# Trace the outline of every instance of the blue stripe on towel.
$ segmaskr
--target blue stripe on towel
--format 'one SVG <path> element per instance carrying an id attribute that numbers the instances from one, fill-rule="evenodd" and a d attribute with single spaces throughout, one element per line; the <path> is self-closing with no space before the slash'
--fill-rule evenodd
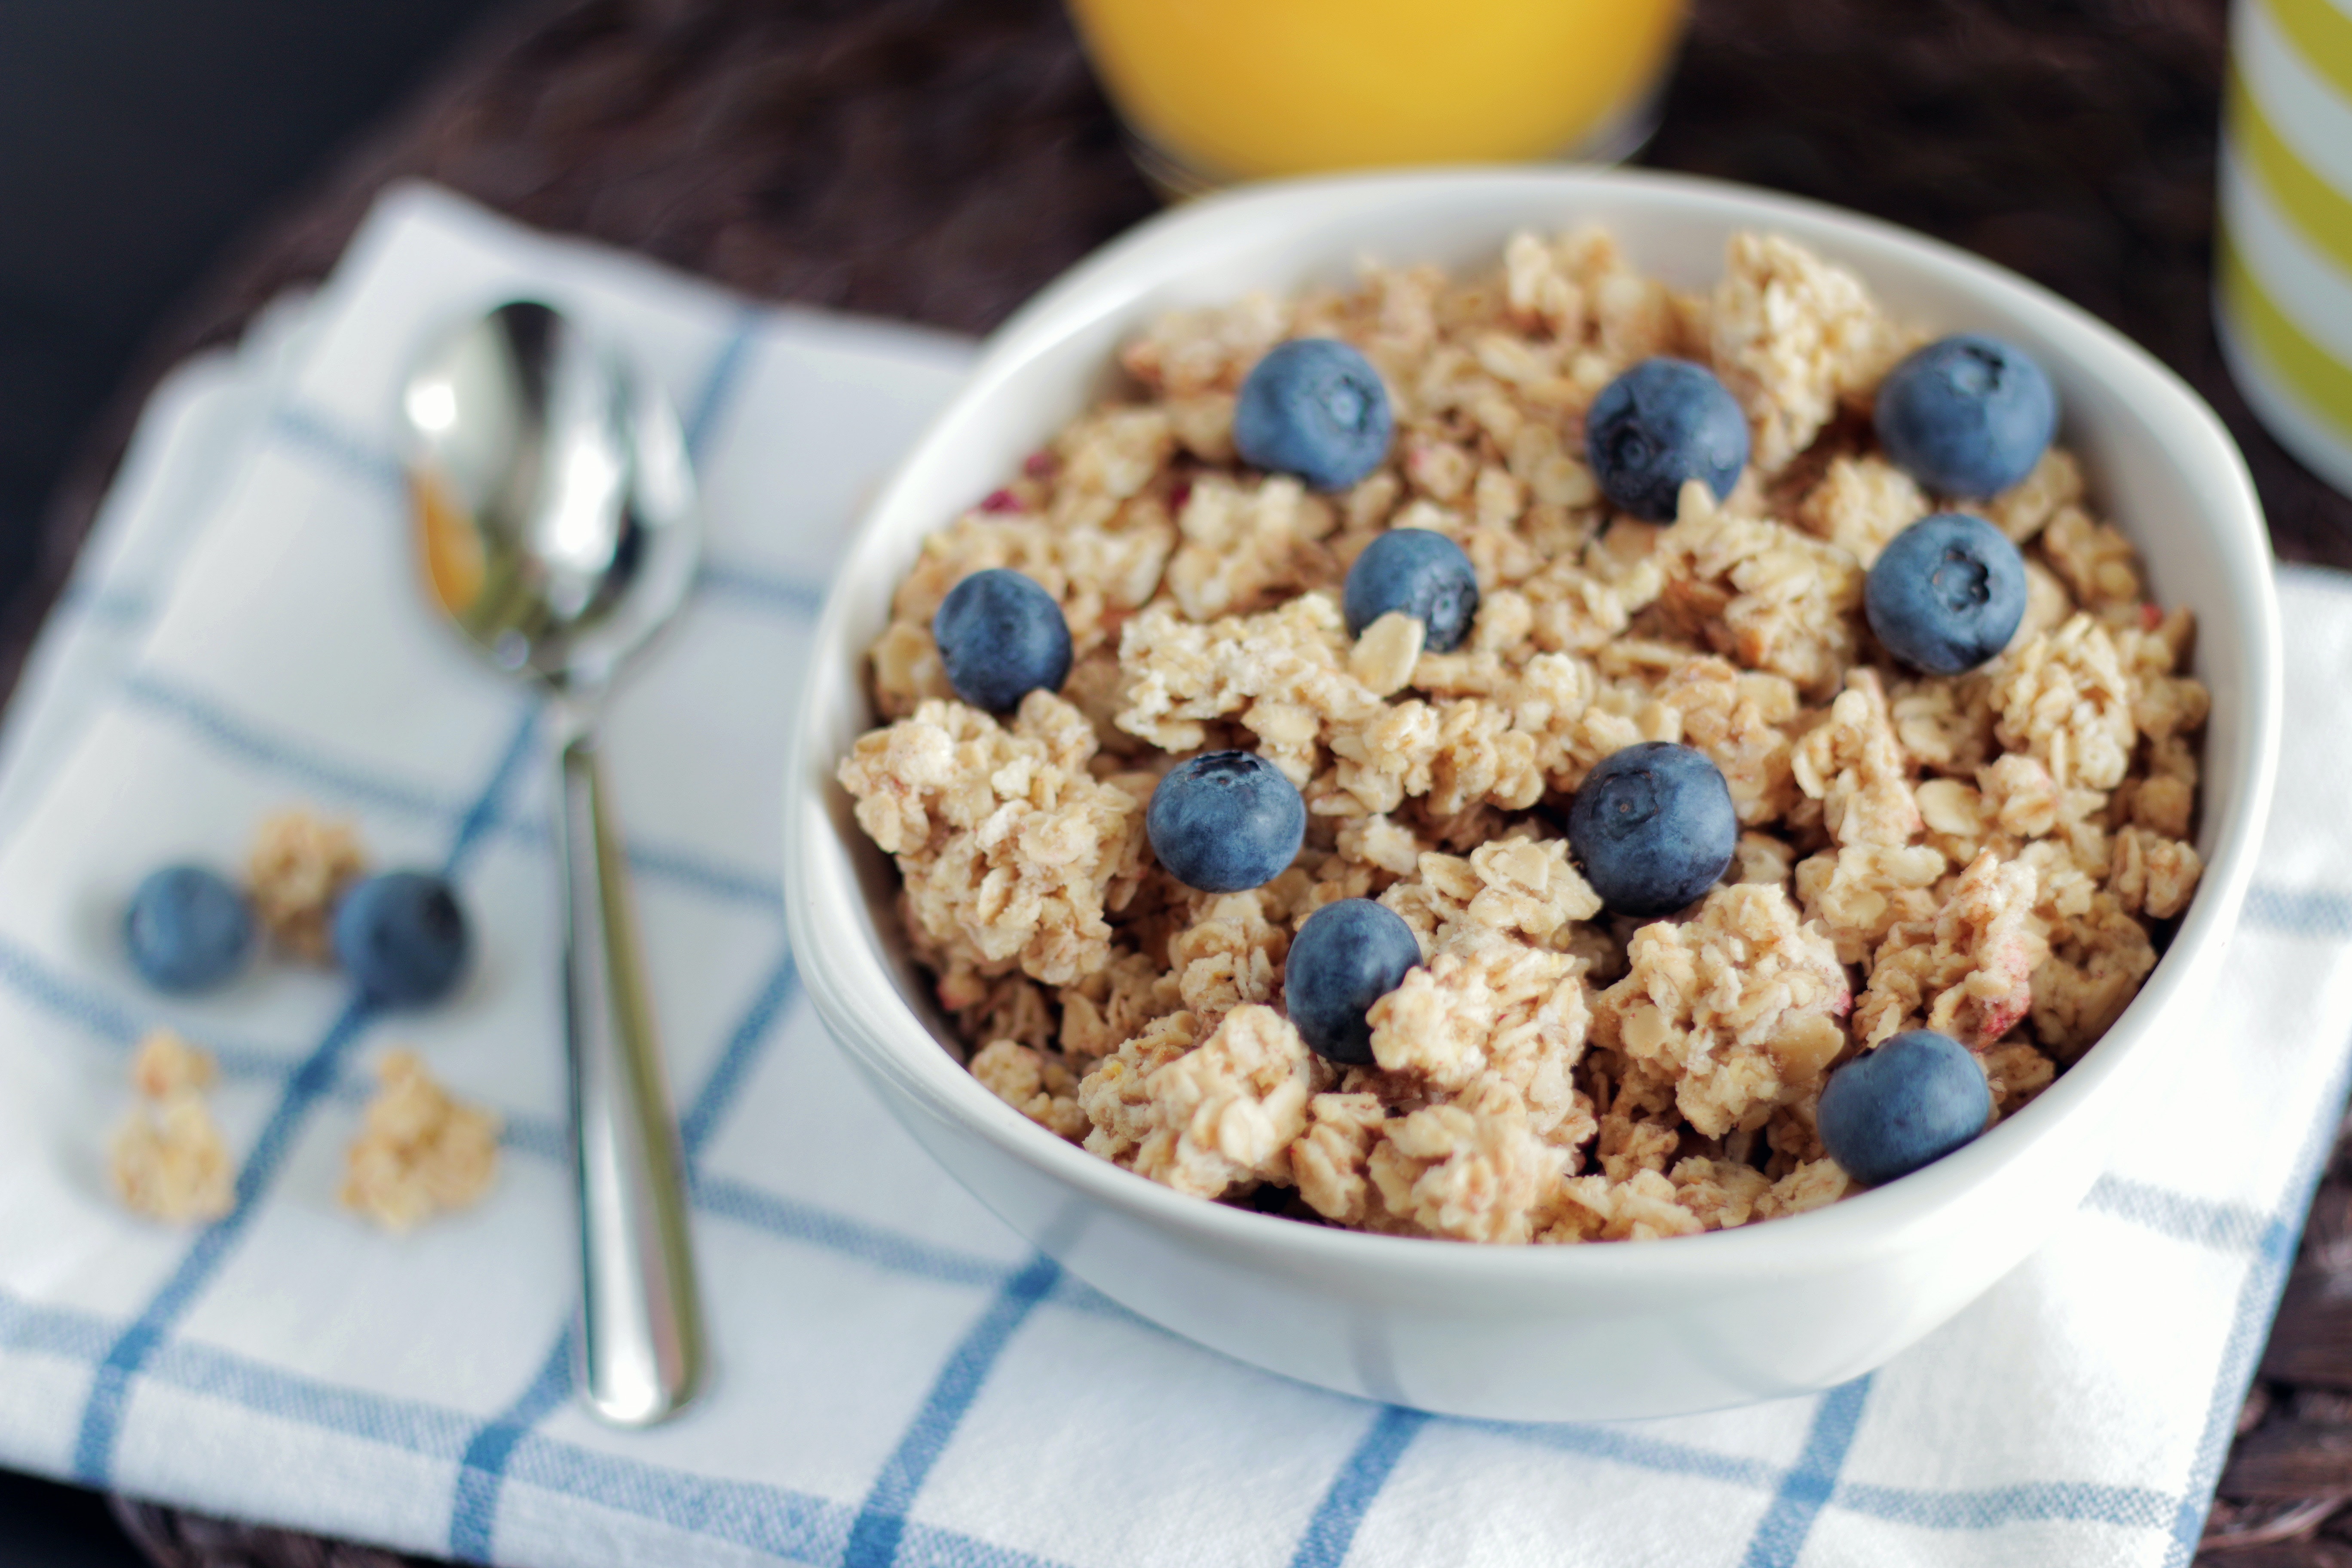
<path id="1" fill-rule="evenodd" d="M 1742 1562 L 1744 1568 L 1791 1568 L 1801 1552 L 1815 1519 L 1836 1489 L 1840 1474 L 1854 1439 L 1872 1380 L 1867 1374 L 1822 1394 L 1804 1445 L 1794 1467 L 1785 1474 L 1758 1525 Z"/>
<path id="2" fill-rule="evenodd" d="M 124 1329 L 95 1373 L 74 1445 L 73 1475 L 86 1485 L 107 1485 L 132 1382 L 211 1280 L 257 1211 L 258 1202 L 290 1150 L 311 1107 L 335 1084 L 345 1058 L 373 1022 L 372 1010 L 356 999 L 345 1007 L 305 1061 L 292 1073 L 239 1173 L 231 1214 L 202 1231 L 144 1310 Z M 526 708 L 477 798 L 457 826 L 444 868 L 453 879 L 460 876 L 475 847 L 495 821 L 523 760 L 533 752 L 539 710 Z"/>
<path id="3" fill-rule="evenodd" d="M 798 618 L 813 618 L 824 602 L 826 587 L 773 575 L 736 564 L 706 559 L 697 578 L 698 586 L 707 594 L 782 610 Z"/>
<path id="4" fill-rule="evenodd" d="M 111 1045 L 127 1047 L 164 1020 L 140 1017 L 124 1008 L 113 994 L 52 968 L 27 949 L 0 936 L 0 986 L 43 1012 Z M 247 1042 L 226 1042 L 206 1028 L 204 1041 L 225 1077 L 239 1079 L 278 1078 L 294 1069 L 303 1058 L 299 1047 L 280 1050 Z"/>
<path id="5" fill-rule="evenodd" d="M 2184 1241 L 2233 1254 L 2255 1252 L 2263 1246 L 2274 1220 L 2245 1207 L 2174 1193 L 2142 1182 L 2106 1173 L 2096 1180 L 2083 1205 Z"/>
<path id="6" fill-rule="evenodd" d="M 406 473 L 399 459 L 341 426 L 337 421 L 318 408 L 281 405 L 270 410 L 266 431 L 297 448 L 326 459 L 336 468 L 375 490 L 405 493 Z"/>
<path id="7" fill-rule="evenodd" d="M 692 1474 L 528 1433 L 517 1443 L 508 1473 L 538 1488 L 610 1511 L 698 1536 L 811 1563 L 836 1561 L 855 1519 L 848 1505 L 790 1489 Z M 460 1458 L 480 1423 L 467 1413 L 418 1400 L 402 1399 L 330 1384 L 200 1342 L 181 1342 L 161 1350 L 148 1366 L 149 1380 L 285 1423 L 434 1459 Z M 101 1354 L 111 1331 L 109 1321 L 94 1313 L 25 1302 L 0 1289 L 0 1346 L 86 1361 Z M 908 1524 L 901 1561 L 1001 1568 L 1057 1568 L 1052 1562 L 936 1527 Z"/>
<path id="8" fill-rule="evenodd" d="M 121 690 L 131 704 L 178 721 L 197 739 L 244 762 L 298 779 L 312 789 L 409 816 L 447 820 L 461 814 L 465 803 L 418 785 L 386 780 L 377 760 L 339 757 L 235 712 L 211 698 L 149 670 L 125 679 Z M 630 866 L 637 873 L 715 898 L 755 905 L 780 914 L 782 903 L 774 875 L 728 866 L 683 849 L 632 840 L 625 848 Z M 543 815 L 501 816 L 497 830 L 541 848 L 548 847 L 548 821 Z"/>
<path id="9" fill-rule="evenodd" d="M 2152 1489 L 2078 1482 L 2032 1482 L 1958 1491 L 1944 1491 L 1843 1482 L 1829 1502 L 1832 1507 L 1914 1528 L 1951 1531 L 1987 1531 L 2015 1522 L 2046 1521 L 2105 1523 L 2129 1528 L 2169 1530 L 2179 1505 L 2177 1497 Z"/>
<path id="10" fill-rule="evenodd" d="M 2285 889 L 2258 884 L 2249 888 L 2242 914 L 2248 924 L 2288 934 L 2340 941 L 2352 935 L 2352 900 L 2340 893 L 2324 889 Z"/>
<path id="11" fill-rule="evenodd" d="M 1291 1568 L 1337 1568 L 1344 1562 L 1364 1518 L 1417 1433 L 1433 1418 L 1422 1412 L 1391 1405 L 1383 1408 L 1348 1457 L 1318 1507 L 1291 1558 Z"/>
<path id="12" fill-rule="evenodd" d="M 2199 1539 L 2235 1428 L 2235 1423 L 2294 1256 L 2303 1219 L 2339 1129 L 2347 1089 L 2352 1089 L 2352 1054 L 2339 1047 L 2339 1064 L 2298 1152 L 2291 1178 L 2265 1231 L 2257 1258 L 2247 1270 L 2216 1377 L 2189 1484 L 2175 1517 L 2166 1568 L 2185 1568 L 2196 1553 Z"/>
<path id="13" fill-rule="evenodd" d="M 0 1347 L 90 1366 L 102 1360 L 118 1332 L 114 1320 L 86 1310 L 24 1301 L 0 1290 Z"/>
<path id="14" fill-rule="evenodd" d="M 572 1389 L 574 1378 L 574 1331 L 567 1324 L 532 1379 L 507 1408 L 478 1428 L 467 1441 L 456 1480 L 447 1542 L 449 1556 L 463 1562 L 490 1562 L 501 1483 L 515 1448 L 538 1423 L 560 1405 Z"/>
<path id="15" fill-rule="evenodd" d="M 1621 1426 L 1594 1424 L 1529 1424 L 1449 1419 L 1449 1425 L 1491 1433 L 1520 1442 L 1660 1473 L 1686 1475 L 1767 1490 L 1778 1485 L 1780 1468 L 1757 1459 L 1725 1454 L 1645 1435 Z"/>
<path id="16" fill-rule="evenodd" d="M 798 991 L 796 968 L 788 950 L 780 954 L 765 983 L 727 1041 L 697 1097 L 680 1119 L 680 1135 L 688 1164 L 698 1159 L 735 1102 L 775 1024 Z"/>
<path id="17" fill-rule="evenodd" d="M 733 404 L 745 374 L 745 369 L 757 341 L 765 310 L 757 306 L 746 306 L 740 311 L 735 323 L 703 377 L 692 405 L 685 413 L 683 432 L 689 452 L 698 458 L 703 456 Z"/>
<path id="18" fill-rule="evenodd" d="M 1058 1265 L 1041 1252 L 1003 1285 L 950 1356 L 907 1431 L 883 1466 L 855 1521 L 841 1560 L 842 1568 L 894 1568 L 908 1526 L 908 1512 L 1011 1339 L 1061 1276 Z"/>
<path id="19" fill-rule="evenodd" d="M 302 742 L 278 735 L 236 714 L 215 700 L 152 670 L 135 672 L 124 679 L 120 689 L 131 705 L 173 718 L 217 750 L 350 799 L 411 816 L 450 817 L 465 810 L 465 802 L 430 789 L 387 779 L 380 763 L 342 762 Z"/>

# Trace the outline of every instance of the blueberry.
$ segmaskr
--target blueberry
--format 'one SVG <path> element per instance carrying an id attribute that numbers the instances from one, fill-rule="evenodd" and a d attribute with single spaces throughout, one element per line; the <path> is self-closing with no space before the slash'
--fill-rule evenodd
<path id="1" fill-rule="evenodd" d="M 1675 518 L 1681 487 L 1691 479 L 1703 479 L 1719 500 L 1730 493 L 1748 458 L 1750 439 L 1748 422 L 1737 400 L 1711 372 L 1691 362 L 1663 357 L 1645 360 L 1623 373 L 1601 392 L 1587 413 L 1587 458 L 1602 491 L 1617 509 L 1641 519 L 1661 522 Z"/>
<path id="2" fill-rule="evenodd" d="M 1962 513 L 1939 513 L 1910 525 L 1882 551 L 1865 579 L 1864 609 L 1871 629 L 1895 658 L 1925 673 L 1947 677 L 1975 668 L 2000 653 L 2016 633 L 2027 604 L 2027 577 L 2021 552 L 2000 531 L 1980 518 Z"/>
<path id="3" fill-rule="evenodd" d="M 335 956 L 368 998 L 384 1005 L 411 1005 L 437 1001 L 453 990 L 465 970 L 470 947 L 467 922 L 448 882 L 436 873 L 394 870 L 356 883 L 340 900 L 331 924 Z"/>
<path id="4" fill-rule="evenodd" d="M 1594 768 L 1574 795 L 1568 822 L 1570 848 L 1590 884 L 1612 912 L 1644 918 L 1674 913 L 1700 897 L 1718 879 L 1732 858 L 1739 827 L 1727 782 L 1717 765 L 1701 752 L 1673 742 L 1649 742 L 1619 750 Z"/>
<path id="5" fill-rule="evenodd" d="M 1885 378 L 1876 395 L 1874 426 L 1888 458 L 1933 492 L 1954 497 L 1990 497 L 2018 483 L 2030 473 L 2054 436 L 2057 419 L 2056 395 L 2042 368 L 2016 346 L 1979 334 L 1959 334 L 1928 344 L 1902 360 Z"/>
<path id="6" fill-rule="evenodd" d="M 1316 911 L 1301 925 L 1288 951 L 1285 972 L 1285 994 L 1288 1016 L 1310 1048 L 1330 1061 L 1367 1066 L 1373 1061 L 1368 1008 L 1400 984 L 1408 972 L 1421 963 L 1421 951 L 1412 930 L 1399 915 L 1371 900 L 1359 898 L 1338 900 Z"/>
<path id="7" fill-rule="evenodd" d="M 1983 1131 L 1992 1106 L 1986 1076 L 1969 1051 L 1948 1035 L 1916 1028 L 1898 1034 L 1834 1071 L 1819 1098 L 1816 1126 L 1827 1152 L 1851 1178 L 1874 1187 L 1916 1171 L 1974 1140 Z"/>
<path id="8" fill-rule="evenodd" d="M 1347 489 L 1376 469 L 1386 456 L 1393 426 L 1388 394 L 1376 371 L 1355 348 L 1332 339 L 1300 339 L 1279 344 L 1262 358 L 1246 377 L 1238 396 L 1234 417 L 1234 445 L 1244 460 L 1265 470 L 1297 475 L 1317 490 Z"/>
<path id="9" fill-rule="evenodd" d="M 251 911 L 240 890 L 217 873 L 198 866 L 178 865 L 158 869 L 141 881 L 124 916 L 124 936 L 132 964 L 149 984 L 166 992 L 191 993 L 209 989 L 229 980 L 244 963 L 253 946 L 255 929 Z"/>
<path id="10" fill-rule="evenodd" d="M 1400 528 L 1381 534 L 1365 548 L 1347 574 L 1342 603 L 1350 635 L 1359 636 L 1383 615 L 1400 609 L 1423 622 L 1425 650 L 1441 653 L 1454 650 L 1468 633 L 1480 601 L 1475 571 L 1466 554 L 1450 539 L 1429 529 Z"/>
<path id="11" fill-rule="evenodd" d="M 932 619 L 932 633 L 951 688 L 969 704 L 997 714 L 1013 711 L 1031 690 L 1057 691 L 1067 676 L 1073 658 L 1072 638 L 1056 599 L 1033 580 L 1011 569 L 991 568 L 967 574 L 945 595 Z"/>
<path id="12" fill-rule="evenodd" d="M 1247 752 L 1225 751 L 1194 756 L 1172 768 L 1157 785 L 1147 811 L 1146 828 L 1154 853 L 1169 872 L 1189 887 L 1215 894 L 1259 887 L 1289 868 L 1303 841 L 1307 812 L 1299 792 L 1274 764 Z"/>

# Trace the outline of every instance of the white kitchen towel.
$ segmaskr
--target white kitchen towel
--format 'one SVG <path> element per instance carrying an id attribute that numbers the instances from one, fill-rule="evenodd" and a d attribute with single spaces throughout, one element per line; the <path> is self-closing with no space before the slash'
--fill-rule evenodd
<path id="1" fill-rule="evenodd" d="M 1616 1425 L 1517 1426 L 1435 1418 L 1324 1394 L 1231 1363 L 1135 1320 L 1041 1258 L 927 1161 L 841 1062 L 797 987 L 776 893 L 777 777 L 813 611 L 857 499 L 958 381 L 969 345 L 918 330 L 751 306 L 630 259 L 527 233 L 428 188 L 390 195 L 318 299 L 161 394 L 11 723 L 0 794 L 0 1463 L 188 1505 L 467 1560 L 522 1564 L 2182 1564 L 2189 1559 L 2343 1093 L 2352 1016 L 2352 582 L 2284 572 L 2292 726 L 2268 850 L 2197 1070 L 2154 1096 L 2095 1191 L 2043 1250 L 1945 1329 L 1880 1373 L 1824 1394 L 1702 1417 Z M 566 1399 L 572 1281 L 543 771 L 531 703 L 472 661 L 423 609 L 409 552 L 393 395 L 403 361 L 431 326 L 518 289 L 557 299 L 623 338 L 684 409 L 706 486 L 711 554 L 688 615 L 616 701 L 606 751 L 633 863 L 691 1170 L 720 1379 L 688 1418 L 644 1435 L 602 1428 Z M 458 880 L 481 941 L 475 975 L 454 1005 L 394 1017 L 353 1008 L 333 975 L 268 962 L 219 996 L 173 1002 L 142 989 L 120 955 L 120 908 L 139 875 L 171 859 L 236 863 L 257 818 L 297 800 L 356 820 L 379 863 L 445 866 Z M 499 1184 L 480 1206 L 395 1240 L 341 1212 L 335 1191 L 375 1056 L 400 1042 L 507 1121 Z M 235 1212 L 193 1235 L 140 1222 L 110 1198 L 103 1163 L 133 1039 L 168 1022 L 221 1055 L 215 1109 L 243 1163 Z"/>

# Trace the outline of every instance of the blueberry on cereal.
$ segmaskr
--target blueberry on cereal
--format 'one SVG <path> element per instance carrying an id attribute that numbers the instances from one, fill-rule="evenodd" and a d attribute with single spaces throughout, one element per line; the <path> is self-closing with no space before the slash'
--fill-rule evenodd
<path id="1" fill-rule="evenodd" d="M 1852 1179 L 1876 1186 L 1914 1172 L 1973 1141 L 1983 1130 L 1992 1109 L 1987 1077 L 1971 1053 L 1952 1037 L 1937 1031 L 1916 1029 L 1897 1034 L 1834 1071 L 1819 1097 L 1817 1127 L 1827 1152 Z"/>
<path id="2" fill-rule="evenodd" d="M 1897 659 L 1928 675 L 1957 675 L 1984 664 L 2005 648 L 2022 620 L 2028 595 L 2026 569 L 2018 547 L 1989 521 L 1966 513 L 1939 513 L 1913 523 L 1885 547 L 1865 578 L 1864 612 L 1874 636 Z"/>
<path id="3" fill-rule="evenodd" d="M 1400 610 L 1423 623 L 1423 650 L 1444 654 L 1458 647 L 1470 630 L 1480 600 L 1475 574 L 1469 558 L 1452 539 L 1430 530 L 1400 527 L 1377 536 L 1359 555 L 1344 580 L 1343 608 L 1350 636 L 1359 636 L 1383 615 Z"/>
<path id="4" fill-rule="evenodd" d="M 1681 487 L 1691 479 L 1702 479 L 1718 500 L 1728 496 L 1748 459 L 1751 440 L 1746 417 L 1734 396 L 1710 371 L 1688 361 L 1657 356 L 1635 364 L 1604 388 L 1587 412 L 1586 437 L 1588 461 L 1601 489 L 1614 507 L 1639 519 L 1661 522 L 1675 518 Z"/>
<path id="5" fill-rule="evenodd" d="M 1147 835 L 1160 864 L 1187 887 L 1212 893 L 1234 892 L 1261 886 L 1288 868 L 1304 840 L 1307 807 L 1297 787 L 1271 763 L 1248 752 L 1226 751 L 1196 755 L 1171 770 L 1156 787 L 1146 814 Z"/>
<path id="6" fill-rule="evenodd" d="M 243 965 L 254 946 L 255 922 L 250 907 L 240 890 L 215 871 L 194 865 L 174 865 L 152 872 L 136 889 L 124 917 L 124 938 L 131 963 L 144 980 L 161 991 L 182 994 L 209 990 L 231 979 Z"/>
<path id="7" fill-rule="evenodd" d="M 1377 372 L 1358 350 L 1337 340 L 1312 338 L 1284 342 L 1262 357 L 1244 380 L 1234 408 L 1233 434 L 1235 449 L 1244 461 L 1265 470 L 1296 475 L 1316 489 L 1332 491 L 1349 488 L 1375 470 L 1387 454 L 1392 430 L 1391 405 Z"/>
<path id="8" fill-rule="evenodd" d="M 385 1005 L 418 1005 L 440 1000 L 454 989 L 465 971 L 471 946 L 467 921 L 448 881 L 435 873 L 409 870 L 379 874 L 358 882 L 338 903 L 332 923 L 332 942 L 337 960 L 368 999 Z"/>
<path id="9" fill-rule="evenodd" d="M 950 686 L 964 701 L 992 713 L 1012 712 L 1031 690 L 1057 691 L 1067 676 L 1074 654 L 1068 626 L 1055 597 L 1030 578 L 1006 568 L 991 568 L 969 574 L 946 595 L 934 616 L 931 629 Z"/>
<path id="10" fill-rule="evenodd" d="M 1958 334 L 1927 344 L 1901 361 L 1883 380 L 1874 401 L 1874 428 L 1887 457 L 1932 492 L 1952 497 L 1985 499 L 2011 488 L 2027 477 L 2054 437 L 2058 406 L 2053 384 L 2038 363 L 2014 345 L 1981 334 Z"/>
<path id="11" fill-rule="evenodd" d="M 1408 972 L 1422 963 L 1420 948 L 1411 927 L 1398 914 L 1370 899 L 1340 900 L 1318 910 L 1300 927 L 1288 951 L 1283 975 L 1287 1015 L 1307 1046 L 1325 1059 L 1346 1065 L 1370 1065 L 1373 1060 L 1368 1008 L 1400 984 Z"/>
<path id="12" fill-rule="evenodd" d="M 1669 914 L 1693 902 L 1716 883 L 1730 862 L 1740 830 L 1727 784 L 1717 764 L 1698 750 L 1671 742 L 1648 741 L 1620 750 L 1597 764 L 1573 796 L 1568 823 L 1570 849 L 1590 885 L 1612 912 L 1644 919 Z"/>

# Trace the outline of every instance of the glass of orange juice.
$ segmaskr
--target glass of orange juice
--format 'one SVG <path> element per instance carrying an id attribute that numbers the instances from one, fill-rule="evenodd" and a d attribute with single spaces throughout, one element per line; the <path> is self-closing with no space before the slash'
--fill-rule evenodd
<path id="1" fill-rule="evenodd" d="M 1404 163 L 1622 158 L 1645 140 L 1683 20 L 1684 0 L 1067 0 L 1096 70 L 1126 121 L 1145 172 L 1165 189 L 1185 195 L 1234 181 L 1339 169 Z"/>

